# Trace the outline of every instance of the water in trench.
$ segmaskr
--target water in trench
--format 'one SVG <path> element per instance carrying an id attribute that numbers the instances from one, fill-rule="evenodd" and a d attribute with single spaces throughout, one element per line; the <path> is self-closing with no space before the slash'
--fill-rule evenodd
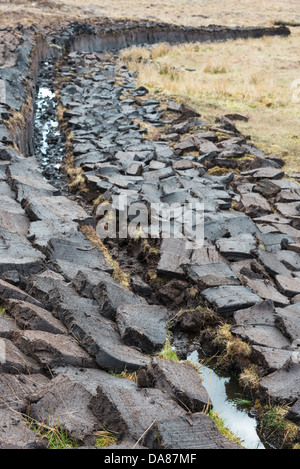
<path id="1" fill-rule="evenodd" d="M 52 88 L 52 84 L 54 69 L 54 65 L 50 62 L 44 62 L 41 67 L 41 71 L 37 83 L 37 89 L 35 101 L 35 116 L 34 139 L 35 156 L 38 161 L 44 176 L 51 184 L 60 189 L 66 188 L 65 175 L 61 170 L 61 164 L 64 156 L 65 148 L 65 143 L 63 135 L 60 131 L 56 114 L 56 103 L 55 94 Z"/>
<path id="2" fill-rule="evenodd" d="M 243 446 L 249 449 L 265 449 L 266 447 L 259 435 L 257 429 L 257 423 L 255 417 L 251 412 L 252 403 L 249 402 L 243 393 L 239 385 L 236 377 L 229 373 L 216 369 L 212 366 L 206 366 L 203 362 L 208 359 L 198 351 L 194 351 L 186 357 L 190 362 L 201 365 L 201 375 L 203 379 L 203 384 L 210 396 L 211 401 L 214 407 L 214 411 L 218 413 L 223 420 L 225 424 L 232 432 L 243 440 Z"/>

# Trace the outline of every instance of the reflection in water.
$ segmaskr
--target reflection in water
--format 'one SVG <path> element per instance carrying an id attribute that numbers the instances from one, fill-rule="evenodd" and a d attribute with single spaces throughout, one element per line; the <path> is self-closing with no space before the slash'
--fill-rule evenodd
<path id="1" fill-rule="evenodd" d="M 48 109 L 49 105 L 49 101 L 54 103 L 55 95 L 50 89 L 43 87 L 39 88 L 36 106 L 37 110 L 36 112 L 37 118 L 44 116 Z M 42 134 L 42 138 L 40 142 L 40 146 L 39 148 L 41 153 L 45 156 L 47 155 L 47 151 L 49 146 L 48 141 L 48 136 L 51 131 L 55 131 L 58 127 L 58 123 L 56 119 L 47 119 L 44 124 L 43 128 L 41 132 Z M 59 133 L 57 129 L 57 136 L 59 136 Z"/>
<path id="2" fill-rule="evenodd" d="M 221 372 L 217 372 L 210 368 L 202 364 L 197 351 L 193 351 L 186 359 L 196 364 L 201 364 L 201 372 L 203 379 L 203 384 L 210 396 L 211 401 L 214 407 L 214 411 L 218 413 L 223 420 L 225 424 L 234 434 L 239 436 L 243 441 L 243 446 L 250 449 L 264 449 L 265 447 L 261 441 L 256 429 L 256 419 L 249 414 L 249 406 L 241 403 L 242 399 L 245 398 L 242 394 L 238 383 L 236 379 L 228 374 Z"/>
<path id="3" fill-rule="evenodd" d="M 67 189 L 66 177 L 65 173 L 61 170 L 62 161 L 65 154 L 65 139 L 59 127 L 57 116 L 57 104 L 55 94 L 52 89 L 53 72 L 54 68 L 54 63 L 44 62 L 42 72 L 38 78 L 35 100 L 35 104 L 34 149 L 34 155 L 39 163 L 44 177 L 54 186 L 58 189 L 62 191 Z"/>

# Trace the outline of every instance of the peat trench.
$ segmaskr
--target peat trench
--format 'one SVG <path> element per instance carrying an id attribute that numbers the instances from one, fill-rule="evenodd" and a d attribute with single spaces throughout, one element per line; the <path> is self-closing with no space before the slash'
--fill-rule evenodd
<path id="1" fill-rule="evenodd" d="M 193 108 L 173 102 L 163 103 L 147 95 L 147 89 L 136 87 L 133 74 L 118 63 L 118 52 L 103 55 L 100 44 L 96 52 L 84 46 L 91 43 L 86 29 L 71 43 L 69 35 L 60 55 L 55 47 L 45 51 L 39 43 L 41 64 L 36 93 L 35 157 L 27 142 L 32 124 L 23 121 L 23 134 L 11 106 L 3 106 L 2 118 L 9 126 L 1 125 L 0 174 L 1 196 L 0 265 L 0 300 L 6 314 L 0 314 L 0 335 L 6 358 L 0 362 L 1 413 L 0 447 L 46 448 L 49 440 L 38 437 L 22 416 L 65 428 L 82 448 L 95 444 L 95 433 L 105 428 L 117 435 L 119 448 L 211 449 L 241 448 L 221 435 L 206 412 L 213 407 L 206 378 L 202 384 L 195 368 L 188 363 L 157 358 L 167 339 L 167 328 L 171 330 L 174 346 L 182 359 L 197 360 L 196 352 L 219 356 L 218 362 L 234 373 L 255 368 L 260 380 L 256 388 L 246 387 L 252 398 L 264 403 L 289 404 L 288 418 L 299 426 L 299 393 L 300 367 L 295 347 L 300 330 L 300 214 L 300 191 L 297 180 L 286 179 L 281 158 L 261 152 L 239 132 L 234 121 L 242 116 L 225 116 L 209 129 Z M 119 195 L 126 195 L 133 214 L 143 201 L 152 209 L 150 204 L 200 202 L 205 204 L 204 224 L 205 244 L 201 249 L 193 246 L 186 250 L 186 239 L 143 238 L 140 233 L 134 238 L 99 241 L 94 227 L 103 215 L 102 201 L 122 216 Z M 157 141 L 146 140 L 145 122 L 162 131 Z M 59 102 L 59 128 L 55 119 L 54 91 Z M 229 323 L 227 343 L 220 334 Z M 69 176 L 68 181 L 59 169 L 62 162 Z M 220 176 L 215 174 L 216 167 L 227 170 Z M 15 148 L 22 145 L 26 158 Z M 72 193 L 67 193 L 67 183 L 71 181 Z M 175 219 L 173 226 L 175 232 L 179 229 Z M 30 44 L 30 36 L 22 35 Z M 112 258 L 119 261 L 119 269 Z"/>

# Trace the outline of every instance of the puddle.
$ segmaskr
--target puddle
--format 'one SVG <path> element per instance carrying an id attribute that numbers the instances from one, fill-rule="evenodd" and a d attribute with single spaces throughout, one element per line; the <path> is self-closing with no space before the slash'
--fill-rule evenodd
<path id="1" fill-rule="evenodd" d="M 56 187 L 61 188 L 64 184 L 65 176 L 60 170 L 61 165 L 65 150 L 64 142 L 64 138 L 60 131 L 56 115 L 56 105 L 55 94 L 51 88 L 53 66 L 51 63 L 45 62 L 42 73 L 38 80 L 37 91 L 35 102 L 35 126 L 34 133 L 35 155 L 39 163 L 45 178 Z"/>
<path id="2" fill-rule="evenodd" d="M 246 396 L 242 392 L 236 377 L 228 373 L 214 369 L 202 364 L 206 357 L 199 356 L 199 352 L 195 351 L 187 356 L 187 359 L 193 363 L 201 365 L 201 374 L 203 378 L 203 384 L 210 396 L 214 409 L 220 416 L 223 420 L 225 424 L 232 432 L 243 440 L 243 446 L 249 449 L 267 449 L 262 441 L 257 431 L 257 423 L 255 418 L 251 413 L 251 408 L 253 404 L 248 403 Z"/>

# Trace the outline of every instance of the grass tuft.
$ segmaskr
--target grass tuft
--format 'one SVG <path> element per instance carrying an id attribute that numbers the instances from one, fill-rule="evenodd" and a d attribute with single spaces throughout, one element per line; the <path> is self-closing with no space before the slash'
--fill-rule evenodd
<path id="1" fill-rule="evenodd" d="M 216 334 L 213 340 L 214 344 L 224 349 L 227 347 L 227 343 L 231 340 L 233 339 L 233 337 L 231 331 L 231 325 L 226 323 L 218 327 L 216 331 Z"/>
<path id="2" fill-rule="evenodd" d="M 93 245 L 99 249 L 103 254 L 105 259 L 110 266 L 114 269 L 113 278 L 121 284 L 127 288 L 130 286 L 130 275 L 122 270 L 118 262 L 112 258 L 111 254 L 110 254 L 108 249 L 98 235 L 93 227 L 89 226 L 82 226 L 80 229 L 81 232 L 86 235 Z"/>
<path id="3" fill-rule="evenodd" d="M 30 428 L 41 437 L 44 438 L 46 437 L 49 441 L 49 449 L 66 449 L 77 448 L 78 444 L 75 439 L 68 434 L 67 430 L 63 428 L 61 424 L 52 425 L 47 422 L 39 423 L 35 421 L 32 423 L 29 419 L 28 423 Z"/>
<path id="4" fill-rule="evenodd" d="M 162 350 L 159 352 L 158 356 L 160 359 L 164 359 L 171 360 L 178 363 L 180 362 L 180 360 L 176 352 L 171 345 L 169 339 L 167 339 Z"/>
<path id="5" fill-rule="evenodd" d="M 292 447 L 297 450 L 298 430 L 298 426 L 294 423 L 286 419 L 285 416 L 288 410 L 288 406 L 269 406 L 267 405 L 263 407 L 259 406 L 258 411 L 262 414 L 260 419 L 260 423 L 261 431 L 265 434 L 267 438 L 270 438 L 277 443 L 277 446 L 286 447 Z"/>
<path id="6" fill-rule="evenodd" d="M 220 415 L 213 410 L 210 410 L 208 414 L 208 415 L 213 422 L 214 422 L 218 429 L 221 434 L 226 438 L 232 442 L 237 444 L 241 446 L 243 446 L 243 441 L 239 436 L 234 434 L 225 424 L 223 419 L 220 416 Z"/>
<path id="7" fill-rule="evenodd" d="M 233 338 L 235 339 L 229 341 L 226 346 L 226 355 L 230 357 L 241 356 L 245 357 L 249 357 L 251 354 L 251 348 L 248 344 L 244 342 L 239 338 Z"/>
<path id="8" fill-rule="evenodd" d="M 94 434 L 96 437 L 96 445 L 95 445 L 97 448 L 108 447 L 118 442 L 118 440 L 116 436 L 110 432 L 106 430 L 102 430 L 102 431 L 97 432 Z"/>
<path id="9" fill-rule="evenodd" d="M 226 323 L 217 328 L 215 336 L 213 340 L 214 344 L 224 353 L 224 358 L 245 357 L 249 357 L 251 354 L 251 348 L 248 344 L 238 337 L 233 336 L 231 332 L 231 325 Z"/>
<path id="10" fill-rule="evenodd" d="M 116 373 L 112 371 L 109 372 L 111 375 L 121 379 L 127 379 L 131 380 L 135 382 L 137 382 L 137 372 L 135 372 L 131 373 L 126 370 L 124 370 L 124 371 L 120 373 Z"/>
<path id="11" fill-rule="evenodd" d="M 252 390 L 256 390 L 258 388 L 260 380 L 260 377 L 258 373 L 258 369 L 256 365 L 251 365 L 250 367 L 245 369 L 239 376 L 239 382 L 242 387 Z"/>

